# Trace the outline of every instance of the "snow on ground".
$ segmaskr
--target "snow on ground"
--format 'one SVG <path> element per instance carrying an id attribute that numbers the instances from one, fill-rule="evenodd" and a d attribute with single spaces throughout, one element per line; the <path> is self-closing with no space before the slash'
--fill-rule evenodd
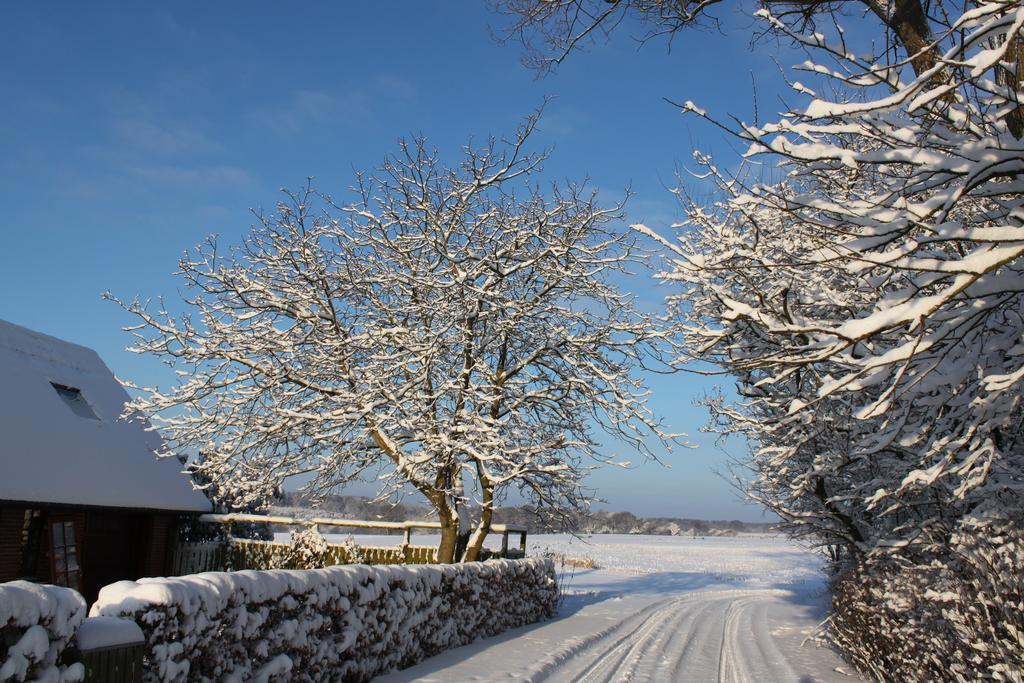
<path id="1" fill-rule="evenodd" d="M 731 537 L 705 537 L 596 534 L 580 538 L 559 534 L 530 536 L 528 550 L 530 554 L 548 551 L 574 558 L 594 559 L 600 569 L 635 574 L 673 576 L 690 581 L 698 580 L 703 584 L 777 586 L 822 581 L 823 560 L 819 556 L 796 544 L 776 535 L 748 534 Z"/>
<path id="2" fill-rule="evenodd" d="M 821 559 L 782 537 L 754 535 L 706 538 L 606 535 L 575 539 L 566 535 L 539 535 L 528 538 L 530 555 L 546 550 L 576 558 L 591 558 L 599 564 L 595 570 L 562 566 L 563 601 L 557 619 L 515 630 L 438 655 L 418 665 L 377 679 L 385 683 L 412 681 L 484 681 L 507 680 L 546 681 L 695 681 L 792 682 L 833 681 L 848 683 L 859 680 L 833 651 L 805 641 L 822 619 L 827 597 Z M 372 545 L 398 544 L 400 537 L 372 537 Z M 371 544 L 371 538 L 356 536 L 357 543 Z M 429 544 L 429 537 L 417 537 L 415 544 Z"/>

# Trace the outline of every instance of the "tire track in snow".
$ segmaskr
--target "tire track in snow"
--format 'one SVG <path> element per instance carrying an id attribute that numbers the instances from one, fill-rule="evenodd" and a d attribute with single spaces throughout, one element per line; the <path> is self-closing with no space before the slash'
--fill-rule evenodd
<path id="1" fill-rule="evenodd" d="M 738 669 L 736 658 L 733 652 L 735 639 L 737 635 L 736 623 L 737 623 L 736 613 L 739 600 L 731 600 L 727 605 L 724 613 L 721 642 L 719 652 L 718 683 L 731 683 L 742 680 L 741 673 Z"/>
<path id="2" fill-rule="evenodd" d="M 717 618 L 717 606 L 711 600 L 704 600 L 676 606 L 679 611 L 677 616 L 667 627 L 669 631 L 668 641 L 664 643 L 649 643 L 647 651 L 651 655 L 639 661 L 631 674 L 634 680 L 687 680 L 688 672 L 692 665 L 708 658 L 718 645 L 714 641 L 714 628 L 698 628 L 699 624 L 714 622 Z"/>
<path id="3" fill-rule="evenodd" d="M 691 602 L 682 598 L 664 603 L 648 617 L 637 630 L 629 634 L 627 639 L 606 651 L 599 660 L 587 666 L 578 680 L 613 681 L 649 680 L 656 675 L 663 680 L 665 668 L 669 667 L 675 670 L 682 657 L 671 655 L 674 636 L 679 634 L 694 635 L 696 630 L 689 628 L 689 623 L 694 621 L 699 614 L 708 610 L 698 602 L 692 610 L 684 603 Z M 683 652 L 692 641 L 691 637 L 675 648 Z"/>
<path id="4" fill-rule="evenodd" d="M 617 648 L 628 642 L 635 628 L 666 607 L 665 603 L 653 603 L 614 625 L 583 638 L 570 640 L 567 645 L 549 654 L 540 660 L 527 680 L 539 683 L 555 676 L 561 677 L 565 670 L 576 668 L 577 663 L 586 658 L 585 662 L 592 662 L 596 656 L 598 661 L 605 659 Z M 590 664 L 585 664 L 585 668 L 591 668 Z"/>
<path id="5" fill-rule="evenodd" d="M 798 680 L 796 675 L 771 641 L 765 610 L 751 609 L 766 601 L 776 600 L 787 592 L 775 590 L 748 590 L 744 591 L 713 591 L 690 594 L 652 604 L 600 631 L 570 642 L 538 662 L 527 677 L 530 681 L 565 680 L 593 682 L 671 680 L 712 680 L 717 676 L 721 682 L 760 680 Z M 781 674 L 780 678 L 750 678 L 760 671 Z"/>

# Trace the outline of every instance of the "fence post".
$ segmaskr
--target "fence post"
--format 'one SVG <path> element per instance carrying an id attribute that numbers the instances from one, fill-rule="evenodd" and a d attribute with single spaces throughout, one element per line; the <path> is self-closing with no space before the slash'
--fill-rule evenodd
<path id="1" fill-rule="evenodd" d="M 405 564 L 412 564 L 413 552 L 411 546 L 411 535 L 412 527 L 406 526 L 403 531 L 403 535 L 402 552 Z"/>
<path id="2" fill-rule="evenodd" d="M 501 557 L 507 557 L 508 551 L 509 532 L 506 526 L 502 533 Z"/>
<path id="3" fill-rule="evenodd" d="M 178 538 L 175 541 L 171 564 L 171 576 L 179 576 L 183 574 L 182 569 L 184 561 L 183 555 L 185 551 L 184 545 Z"/>
<path id="4" fill-rule="evenodd" d="M 223 545 L 224 547 L 224 571 L 232 571 L 236 570 L 236 564 L 242 564 L 236 556 L 238 549 L 233 541 L 232 528 L 232 524 L 230 521 L 224 524 L 225 540 Z"/>
<path id="5" fill-rule="evenodd" d="M 523 529 L 520 533 L 520 549 L 525 557 L 526 551 L 526 544 L 527 532 Z"/>

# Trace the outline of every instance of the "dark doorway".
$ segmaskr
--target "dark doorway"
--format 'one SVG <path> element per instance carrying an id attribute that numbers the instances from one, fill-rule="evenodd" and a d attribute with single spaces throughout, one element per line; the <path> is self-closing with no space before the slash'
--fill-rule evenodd
<path id="1" fill-rule="evenodd" d="M 88 513 L 83 561 L 83 595 L 89 604 L 95 601 L 100 588 L 117 581 L 138 579 L 144 555 L 147 521 L 146 515 L 112 511 L 101 511 L 95 510 Z"/>

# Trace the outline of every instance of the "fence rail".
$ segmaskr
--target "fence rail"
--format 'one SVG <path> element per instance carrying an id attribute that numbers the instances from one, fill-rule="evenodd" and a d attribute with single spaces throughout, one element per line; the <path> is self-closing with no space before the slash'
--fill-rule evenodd
<path id="1" fill-rule="evenodd" d="M 436 562 L 436 548 L 423 546 L 356 546 L 329 544 L 325 561 L 328 566 L 342 564 L 427 564 Z M 286 557 L 291 548 L 289 544 L 270 541 L 243 539 L 233 539 L 231 543 L 231 566 L 235 569 L 264 569 L 270 566 L 280 566 L 282 558 Z"/>
<path id="2" fill-rule="evenodd" d="M 328 544 L 327 564 L 426 564 L 437 562 L 437 549 L 433 547 L 412 545 L 412 533 L 413 529 L 440 530 L 441 524 L 434 522 L 387 522 L 324 517 L 303 518 L 284 516 L 232 513 L 228 514 L 205 514 L 198 517 L 201 522 L 225 525 L 228 533 L 229 543 L 212 542 L 178 543 L 173 556 L 172 568 L 175 575 L 180 575 L 226 569 L 265 569 L 271 566 L 280 566 L 291 548 L 289 544 L 270 541 L 231 538 L 231 526 L 236 523 L 257 523 L 312 527 L 317 528 L 321 526 L 392 530 L 403 530 L 403 540 L 400 546 L 360 546 Z M 492 557 L 525 557 L 527 529 L 511 525 L 493 524 L 491 530 L 502 535 L 501 551 L 484 549 L 481 559 Z M 509 534 L 519 535 L 519 549 L 509 548 Z"/>
<path id="3" fill-rule="evenodd" d="M 201 522 L 223 524 L 230 528 L 231 524 L 243 522 L 315 527 L 326 526 L 394 530 L 403 530 L 403 545 L 411 545 L 411 533 L 413 529 L 440 530 L 442 525 L 436 522 L 416 521 L 388 522 L 325 517 L 298 517 L 274 515 L 261 515 L 238 513 L 219 514 L 209 513 L 198 517 Z M 508 544 L 509 534 L 519 534 L 519 549 L 524 555 L 526 551 L 527 528 L 513 525 L 492 524 L 489 531 L 502 534 L 502 554 L 506 556 L 509 552 Z"/>

